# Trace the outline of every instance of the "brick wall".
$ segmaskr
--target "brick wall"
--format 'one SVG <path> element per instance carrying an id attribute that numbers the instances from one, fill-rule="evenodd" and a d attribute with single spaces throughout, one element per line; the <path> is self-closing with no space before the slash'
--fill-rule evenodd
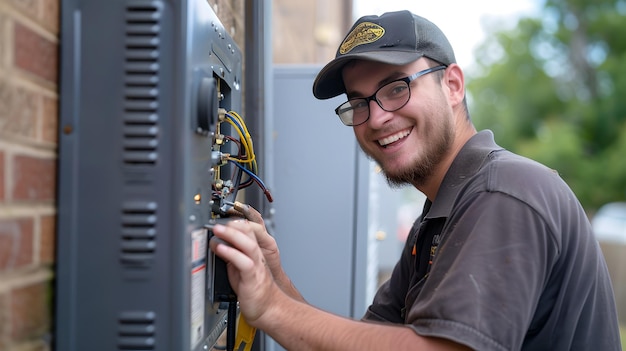
<path id="1" fill-rule="evenodd" d="M 53 272 L 55 223 L 55 194 L 57 138 L 58 66 L 59 0 L 0 0 L 0 350 L 13 351 L 48 350 L 52 317 Z"/>

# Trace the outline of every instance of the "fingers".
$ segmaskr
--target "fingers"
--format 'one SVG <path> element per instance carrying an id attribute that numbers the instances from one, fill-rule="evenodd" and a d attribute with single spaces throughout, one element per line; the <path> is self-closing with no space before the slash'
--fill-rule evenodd
<path id="1" fill-rule="evenodd" d="M 263 261 L 256 239 L 251 229 L 246 225 L 244 221 L 239 221 L 243 225 L 237 226 L 230 225 L 236 221 L 231 221 L 228 226 L 220 225 L 215 225 L 212 230 L 214 234 L 209 243 L 212 250 L 219 256 L 228 262 L 233 264 L 240 270 L 244 270 L 249 269 L 251 265 L 255 265 Z"/>
<path id="2" fill-rule="evenodd" d="M 259 224 L 264 225 L 264 221 L 260 213 L 250 205 L 244 204 L 236 200 L 232 205 L 234 206 L 226 211 L 228 215 L 233 216 L 242 217 L 251 221 Z"/>
<path id="3" fill-rule="evenodd" d="M 273 251 L 275 250 L 276 243 L 273 237 L 267 233 L 264 224 L 253 221 L 240 220 L 236 220 L 228 223 L 228 225 L 241 231 L 246 232 L 253 234 L 260 247 L 263 249 L 269 249 Z"/>
<path id="4" fill-rule="evenodd" d="M 242 213 L 245 217 L 247 219 L 256 223 L 263 225 L 264 221 L 260 213 L 255 209 L 253 207 L 246 204 L 243 204 L 239 202 L 235 202 L 234 204 L 234 208 Z"/>
<path id="5" fill-rule="evenodd" d="M 246 219 L 251 222 L 258 224 L 260 226 L 253 226 L 252 228 L 256 236 L 256 238 L 261 248 L 270 250 L 271 251 L 277 251 L 276 244 L 274 238 L 268 233 L 261 215 L 258 211 L 251 206 L 237 201 L 235 201 L 232 208 L 227 211 L 228 215 L 231 216 L 241 217 Z M 236 220 L 231 222 L 237 223 L 240 222 Z"/>
<path id="6" fill-rule="evenodd" d="M 277 244 L 274 238 L 268 234 L 263 225 L 246 220 L 232 220 L 227 223 L 225 227 L 220 228 L 216 226 L 217 232 L 214 228 L 214 232 L 219 238 L 224 240 L 249 258 L 252 263 L 242 258 L 236 253 L 230 252 L 226 248 L 221 248 L 222 251 L 217 251 L 219 242 L 215 242 L 213 249 L 224 260 L 238 264 L 238 269 L 245 269 L 249 264 L 267 266 L 270 270 L 273 276 L 281 276 L 282 268 L 280 262 L 280 256 Z"/>

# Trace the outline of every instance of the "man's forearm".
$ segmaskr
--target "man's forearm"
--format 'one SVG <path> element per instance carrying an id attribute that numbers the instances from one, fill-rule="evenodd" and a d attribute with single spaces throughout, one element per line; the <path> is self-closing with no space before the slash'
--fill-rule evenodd
<path id="1" fill-rule="evenodd" d="M 291 298 L 285 296 L 274 299 L 275 303 L 259 321 L 257 326 L 288 350 L 343 351 L 356 350 L 360 351 L 401 350 L 426 350 L 430 351 L 445 350 L 470 350 L 468 348 L 443 339 L 421 337 L 408 327 L 355 321 L 328 313 Z"/>

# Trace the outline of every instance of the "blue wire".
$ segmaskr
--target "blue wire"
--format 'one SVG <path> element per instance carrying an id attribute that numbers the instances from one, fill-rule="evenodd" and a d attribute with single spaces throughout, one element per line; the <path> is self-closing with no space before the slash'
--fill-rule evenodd
<path id="1" fill-rule="evenodd" d="M 243 128 L 236 118 L 233 116 L 227 113 L 224 115 L 230 119 L 237 127 L 243 136 L 244 134 L 245 136 L 245 132 Z"/>
<path id="2" fill-rule="evenodd" d="M 238 162 L 230 160 L 228 161 L 232 163 L 235 165 L 243 171 L 248 175 L 255 180 L 256 180 L 263 190 L 266 190 L 267 188 L 261 179 L 251 171 L 238 163 Z"/>

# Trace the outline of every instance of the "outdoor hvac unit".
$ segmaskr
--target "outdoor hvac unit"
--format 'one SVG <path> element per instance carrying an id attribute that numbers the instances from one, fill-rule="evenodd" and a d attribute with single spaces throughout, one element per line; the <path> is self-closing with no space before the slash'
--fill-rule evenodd
<path id="1" fill-rule="evenodd" d="M 238 152 L 224 138 L 233 132 L 223 120 L 225 112 L 241 110 L 242 53 L 205 0 L 62 0 L 61 102 L 59 128 L 58 249 L 55 299 L 54 344 L 57 351 L 116 350 L 194 351 L 210 349 L 226 326 L 227 309 L 212 297 L 213 263 L 207 250 L 207 223 L 220 215 L 234 198 L 236 191 L 235 167 L 224 167 L 224 155 Z"/>

